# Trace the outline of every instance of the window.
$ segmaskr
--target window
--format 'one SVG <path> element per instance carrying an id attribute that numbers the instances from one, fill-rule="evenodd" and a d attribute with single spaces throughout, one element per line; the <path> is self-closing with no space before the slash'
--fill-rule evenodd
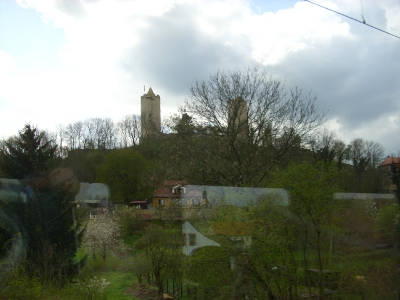
<path id="1" fill-rule="evenodd" d="M 158 204 L 162 206 L 166 205 L 165 204 L 165 200 L 163 199 L 159 199 L 159 203 Z"/>
<path id="2" fill-rule="evenodd" d="M 196 234 L 194 233 L 190 233 L 189 236 L 189 246 L 195 246 L 196 244 Z"/>

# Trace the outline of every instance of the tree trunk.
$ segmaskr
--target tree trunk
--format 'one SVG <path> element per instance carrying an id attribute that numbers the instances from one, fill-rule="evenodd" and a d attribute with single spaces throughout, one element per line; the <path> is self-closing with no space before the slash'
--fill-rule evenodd
<path id="1" fill-rule="evenodd" d="M 319 282 L 319 289 L 320 299 L 324 300 L 324 283 L 325 279 L 322 261 L 321 246 L 321 231 L 319 230 L 317 230 L 317 249 L 319 268 L 320 273 Z"/>

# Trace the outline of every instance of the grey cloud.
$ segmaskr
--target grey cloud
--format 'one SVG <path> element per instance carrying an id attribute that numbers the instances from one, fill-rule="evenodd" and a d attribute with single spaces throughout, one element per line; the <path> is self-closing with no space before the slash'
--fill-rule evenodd
<path id="1" fill-rule="evenodd" d="M 400 51 L 400 45 L 394 44 L 387 48 L 377 45 L 355 41 L 335 39 L 330 45 L 323 49 L 303 51 L 290 56 L 283 64 L 274 67 L 273 71 L 286 78 L 288 86 L 298 86 L 306 91 L 312 90 L 318 98 L 318 104 L 329 110 L 328 118 L 337 118 L 342 125 L 355 129 L 365 125 L 379 118 L 382 114 L 386 114 L 398 109 L 398 96 L 400 92 L 400 60 L 396 54 Z"/>
<path id="2" fill-rule="evenodd" d="M 174 7 L 171 11 L 165 14 L 161 17 L 152 17 L 145 20 L 150 25 L 140 33 L 139 40 L 142 42 L 134 48 L 130 49 L 124 62 L 125 68 L 133 72 L 138 69 L 142 70 L 143 75 L 152 80 L 152 85 L 160 85 L 164 86 L 172 93 L 181 93 L 188 90 L 188 86 L 194 78 L 199 78 L 208 77 L 208 75 L 218 69 L 223 69 L 246 65 L 250 59 L 248 54 L 249 50 L 244 54 L 242 50 L 234 46 L 223 45 L 220 41 L 216 41 L 212 40 L 197 28 L 192 16 L 191 10 L 193 7 L 186 5 L 180 5 Z M 249 40 L 244 37 L 243 45 L 250 44 Z"/>
<path id="3" fill-rule="evenodd" d="M 328 42 L 312 45 L 307 49 L 286 56 L 282 63 L 272 66 L 264 66 L 265 70 L 285 80 L 288 88 L 298 86 L 306 93 L 310 91 L 318 97 L 318 105 L 328 110 L 328 119 L 336 118 L 347 132 L 366 128 L 384 115 L 388 115 L 399 110 L 400 80 L 400 44 L 391 37 L 360 24 L 351 24 L 351 32 L 354 38 L 334 37 Z M 136 70 L 140 70 L 140 77 L 152 80 L 145 83 L 154 87 L 160 86 L 171 94 L 181 95 L 188 93 L 188 86 L 194 78 L 206 78 L 212 73 L 219 69 L 243 68 L 254 65 L 254 61 L 251 57 L 250 41 L 248 37 L 241 37 L 234 41 L 234 47 L 225 45 L 223 41 L 212 40 L 209 36 L 201 32 L 194 21 L 192 7 L 188 5 L 177 5 L 170 11 L 160 17 L 152 17 L 145 20 L 148 26 L 141 31 L 138 38 L 141 42 L 126 53 L 123 67 L 129 72 L 136 75 Z M 379 20 L 379 25 L 384 21 L 381 10 L 374 15 L 374 20 Z"/>
<path id="4" fill-rule="evenodd" d="M 72 1 L 68 0 L 61 0 L 55 2 L 56 7 L 61 11 L 75 18 L 75 19 L 79 19 L 83 18 L 87 16 L 87 12 L 84 6 L 80 0 L 76 0 Z"/>

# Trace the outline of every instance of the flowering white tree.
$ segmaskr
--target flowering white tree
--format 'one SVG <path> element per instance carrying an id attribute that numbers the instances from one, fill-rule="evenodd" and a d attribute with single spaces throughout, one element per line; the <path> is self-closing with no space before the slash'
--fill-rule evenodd
<path id="1" fill-rule="evenodd" d="M 113 219 L 109 218 L 101 219 L 90 220 L 86 225 L 86 227 L 82 242 L 84 248 L 87 252 L 91 252 L 94 260 L 96 260 L 96 253 L 98 250 L 104 261 L 105 261 L 109 253 L 113 254 L 120 253 L 126 250 L 126 247 L 123 243 L 120 233 L 120 229 L 117 223 Z"/>
<path id="2" fill-rule="evenodd" d="M 104 297 L 103 296 L 107 287 L 110 283 L 104 278 L 99 278 L 98 279 L 96 275 L 95 277 L 91 278 L 87 281 L 78 281 L 76 284 L 77 289 L 80 294 L 86 296 L 85 298 L 93 300 L 98 299 L 104 299 Z"/>

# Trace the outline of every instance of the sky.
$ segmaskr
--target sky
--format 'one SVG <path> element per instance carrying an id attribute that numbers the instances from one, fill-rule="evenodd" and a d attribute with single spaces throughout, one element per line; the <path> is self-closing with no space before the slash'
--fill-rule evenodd
<path id="1" fill-rule="evenodd" d="M 356 138 L 379 142 L 385 147 L 387 155 L 396 154 L 400 147 L 399 139 L 400 111 L 400 39 L 394 37 L 304 1 L 276 0 L 44 0 L 0 0 L 0 139 L 15 135 L 27 122 L 50 131 L 56 131 L 58 125 L 65 125 L 90 118 L 110 118 L 116 122 L 129 114 L 140 114 L 140 98 L 150 86 L 161 98 L 161 112 L 163 119 L 176 112 L 188 96 L 190 84 L 196 79 L 206 79 L 218 70 L 244 69 L 257 66 L 272 76 L 283 81 L 288 89 L 296 87 L 317 97 L 317 107 L 327 110 L 326 127 L 347 143 Z M 400 36 L 400 0 L 314 0 L 314 2 L 337 11 L 398 36 Z"/>

